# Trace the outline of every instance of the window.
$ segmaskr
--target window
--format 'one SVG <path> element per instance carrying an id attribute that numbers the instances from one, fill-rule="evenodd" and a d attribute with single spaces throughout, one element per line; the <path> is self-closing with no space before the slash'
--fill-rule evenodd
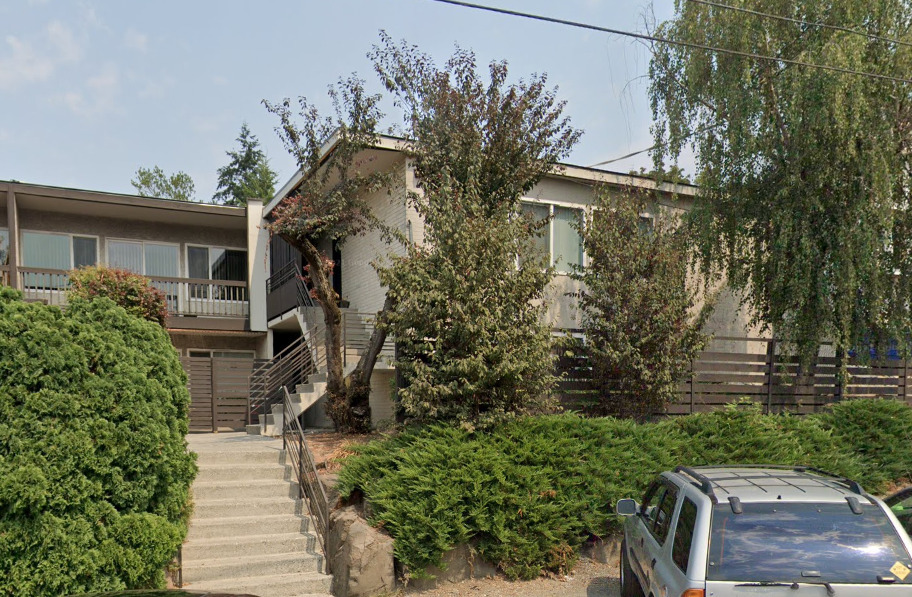
<path id="1" fill-rule="evenodd" d="M 189 246 L 187 250 L 188 261 L 189 278 L 247 282 L 247 250 Z"/>
<path id="2" fill-rule="evenodd" d="M 94 265 L 97 261 L 97 239 L 92 237 L 74 236 L 63 234 L 23 231 L 22 236 L 22 261 L 23 267 L 66 270 L 87 265 Z"/>
<path id="3" fill-rule="evenodd" d="M 877 505 L 861 502 L 861 514 L 854 514 L 846 501 L 829 503 L 787 502 L 745 503 L 741 514 L 734 514 L 728 502 L 714 505 L 708 558 L 707 581 L 742 581 L 771 580 L 802 583 L 809 579 L 837 583 L 878 584 L 878 576 L 889 576 L 891 567 L 899 563 L 908 568 L 912 565 L 912 558 L 890 521 Z M 910 584 L 912 577 L 896 578 L 896 584 Z"/>
<path id="4" fill-rule="evenodd" d="M 47 269 L 64 271 L 97 263 L 97 239 L 93 237 L 75 236 L 66 234 L 22 231 L 21 260 L 23 268 Z M 62 289 L 66 287 L 67 277 L 61 273 L 46 273 L 26 272 L 23 279 L 25 288 Z"/>
<path id="5" fill-rule="evenodd" d="M 582 211 L 578 209 L 554 206 L 554 218 L 552 225 L 554 237 L 553 246 L 553 263 L 559 270 L 568 271 L 574 266 L 581 266 L 583 262 L 583 249 L 578 230 L 573 226 L 580 226 L 582 215 Z"/>
<path id="6" fill-rule="evenodd" d="M 179 249 L 177 245 L 146 243 L 138 241 L 109 240 L 107 244 L 108 256 L 108 264 L 112 267 L 126 270 L 152 277 L 179 277 Z"/>
<path id="7" fill-rule="evenodd" d="M 697 515 L 697 507 L 689 498 L 685 498 L 682 505 L 674 535 L 672 550 L 672 559 L 681 571 L 686 574 L 687 570 L 696 521 Z"/>
<path id="8" fill-rule="evenodd" d="M 255 358 L 255 354 L 254 351 L 215 351 L 190 349 L 188 352 L 188 356 L 192 358 L 223 358 L 238 359 L 251 360 Z"/>
<path id="9" fill-rule="evenodd" d="M 542 203 L 521 202 L 521 211 L 532 215 L 535 220 L 540 220 L 553 216 L 552 220 L 547 225 L 540 236 L 535 239 L 535 243 L 545 254 L 550 256 L 550 264 L 556 266 L 559 271 L 570 271 L 574 265 L 581 266 L 583 262 L 583 245 L 578 231 L 575 226 L 582 222 L 583 211 L 581 209 Z"/>
<path id="10" fill-rule="evenodd" d="M 663 488 L 663 493 L 660 498 L 660 503 L 654 512 L 654 525 L 651 532 L 661 546 L 667 538 L 670 529 L 671 521 L 677 499 L 677 489 L 667 486 Z"/>
<path id="11" fill-rule="evenodd" d="M 0 266 L 8 265 L 9 259 L 9 234 L 8 230 L 4 229 L 0 229 Z"/>

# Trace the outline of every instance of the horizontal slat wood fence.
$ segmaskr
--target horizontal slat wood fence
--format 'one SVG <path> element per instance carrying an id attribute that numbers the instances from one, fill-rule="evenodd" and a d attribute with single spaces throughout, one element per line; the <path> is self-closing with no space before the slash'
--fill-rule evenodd
<path id="1" fill-rule="evenodd" d="M 714 339 L 710 346 L 693 362 L 684 382 L 679 385 L 676 399 L 663 414 L 676 415 L 717 410 L 733 402 L 747 400 L 760 404 L 765 412 L 806 414 L 820 411 L 828 405 L 844 399 L 881 397 L 899 399 L 912 405 L 912 392 L 909 388 L 909 366 L 905 360 L 896 359 L 860 361 L 848 358 L 847 369 L 851 379 L 845 388 L 840 388 L 837 379 L 839 360 L 833 356 L 824 356 L 832 352 L 826 345 L 811 365 L 802 369 L 795 358 L 782 355 L 776 342 L 770 339 L 722 337 Z M 588 411 L 599 399 L 599 394 L 590 387 L 588 361 L 583 357 L 560 356 L 557 363 L 557 373 L 562 377 L 554 392 L 565 409 Z"/>
<path id="2" fill-rule="evenodd" d="M 182 357 L 181 362 L 188 375 L 188 387 L 191 395 L 190 414 L 190 432 L 243 431 L 247 423 L 247 403 L 249 396 L 249 380 L 252 369 L 264 361 L 245 359 L 195 357 Z"/>

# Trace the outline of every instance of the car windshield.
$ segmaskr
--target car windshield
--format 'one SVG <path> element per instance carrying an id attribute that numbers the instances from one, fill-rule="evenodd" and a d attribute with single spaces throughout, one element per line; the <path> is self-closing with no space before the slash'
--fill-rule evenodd
<path id="1" fill-rule="evenodd" d="M 707 580 L 751 582 L 760 581 L 854 583 L 877 583 L 877 576 L 893 577 L 897 583 L 912 584 L 910 556 L 889 520 L 876 505 L 861 505 L 862 514 L 854 515 L 848 503 L 778 503 L 743 503 L 743 514 L 734 514 L 729 503 L 714 505 Z"/>

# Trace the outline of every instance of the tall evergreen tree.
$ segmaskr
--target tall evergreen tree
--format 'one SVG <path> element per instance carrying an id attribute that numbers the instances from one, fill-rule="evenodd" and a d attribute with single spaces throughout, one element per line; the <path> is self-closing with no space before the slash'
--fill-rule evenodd
<path id="1" fill-rule="evenodd" d="M 250 198 L 270 200 L 274 194 L 277 175 L 270 167 L 266 155 L 260 148 L 258 139 L 250 131 L 248 125 L 244 122 L 237 140 L 239 149 L 226 152 L 230 159 L 228 165 L 218 169 L 218 183 L 217 190 L 213 197 L 213 202 L 226 205 L 245 206 Z"/>

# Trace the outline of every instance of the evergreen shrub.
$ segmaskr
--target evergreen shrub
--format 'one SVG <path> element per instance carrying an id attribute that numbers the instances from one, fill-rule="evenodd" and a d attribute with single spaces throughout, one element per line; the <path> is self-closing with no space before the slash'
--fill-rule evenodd
<path id="1" fill-rule="evenodd" d="M 184 371 L 163 327 L 131 315 L 106 297 L 88 301 L 72 297 L 67 310 L 23 301 L 17 291 L 0 287 L 0 595 L 55 596 L 81 592 L 162 586 L 163 572 L 184 538 L 189 510 L 189 487 L 197 469 L 193 457 L 186 450 L 189 399 Z"/>
<path id="2" fill-rule="evenodd" d="M 344 497 L 360 491 L 369 505 L 372 523 L 387 530 L 395 540 L 395 555 L 408 575 L 422 576 L 429 565 L 439 565 L 442 554 L 458 544 L 470 544 L 483 559 L 496 563 L 510 578 L 532 578 L 544 571 L 563 571 L 573 565 L 575 549 L 588 539 L 619 533 L 622 523 L 612 509 L 619 498 L 632 497 L 639 501 L 648 483 L 660 472 L 678 465 L 749 464 L 811 465 L 857 480 L 870 491 L 879 492 L 908 473 L 912 464 L 912 409 L 898 402 L 860 400 L 842 403 L 828 413 L 807 416 L 763 415 L 756 406 L 734 405 L 722 411 L 638 424 L 631 420 L 581 417 L 571 414 L 519 418 L 481 433 L 441 424 L 404 430 L 399 435 L 360 446 L 340 472 L 340 489 Z M 883 446 L 890 446 L 890 465 L 881 462 Z"/>

